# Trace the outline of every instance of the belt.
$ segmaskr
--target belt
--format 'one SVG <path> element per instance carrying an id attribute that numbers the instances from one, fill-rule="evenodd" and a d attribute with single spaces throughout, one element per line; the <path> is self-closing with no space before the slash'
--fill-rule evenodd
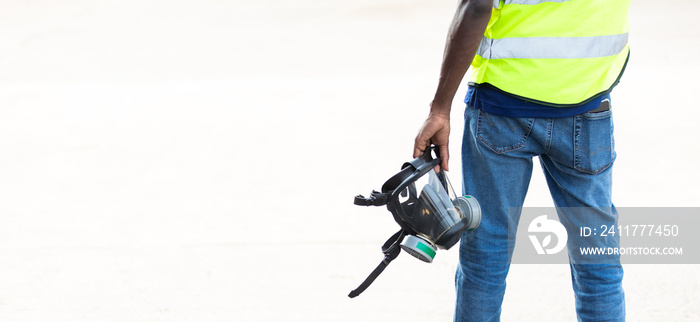
<path id="1" fill-rule="evenodd" d="M 595 113 L 607 111 L 611 109 L 610 99 L 606 99 L 604 100 L 603 100 L 598 108 L 588 111 L 588 113 Z"/>

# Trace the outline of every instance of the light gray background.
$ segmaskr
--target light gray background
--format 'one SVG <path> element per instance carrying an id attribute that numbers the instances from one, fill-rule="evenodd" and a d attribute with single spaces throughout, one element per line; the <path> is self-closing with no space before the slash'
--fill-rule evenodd
<path id="1" fill-rule="evenodd" d="M 351 300 L 345 296 L 380 262 L 380 244 L 398 228 L 385 209 L 353 207 L 352 196 L 376 189 L 410 157 L 413 139 L 424 118 L 435 87 L 445 36 L 455 5 L 455 1 L 400 0 L 174 1 L 2 0 L 0 8 L 0 321 L 450 321 L 454 302 L 453 279 L 458 250 L 440 251 L 432 265 L 422 263 L 404 254 L 361 297 Z M 688 0 L 666 5 L 657 1 L 634 0 L 632 11 L 632 56 L 627 73 L 614 93 L 617 156 L 614 197 L 618 206 L 698 206 L 700 153 L 697 141 L 699 55 L 697 2 Z M 629 321 L 696 320 L 700 313 L 696 300 L 700 292 L 697 265 L 627 265 L 625 282 Z M 567 265 L 513 265 L 502 315 L 505 321 L 554 321 L 575 319 Z M 454 101 L 451 174 L 454 186 L 460 186 L 459 153 L 463 88 Z M 542 175 L 535 173 L 526 206 L 551 206 Z"/>

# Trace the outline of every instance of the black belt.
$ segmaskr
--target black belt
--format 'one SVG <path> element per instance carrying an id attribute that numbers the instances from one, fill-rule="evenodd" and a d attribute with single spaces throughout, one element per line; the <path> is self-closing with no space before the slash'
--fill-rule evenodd
<path id="1" fill-rule="evenodd" d="M 588 113 L 595 113 L 607 111 L 611 109 L 611 107 L 610 100 L 606 99 L 604 100 L 603 100 L 598 108 L 588 111 Z"/>

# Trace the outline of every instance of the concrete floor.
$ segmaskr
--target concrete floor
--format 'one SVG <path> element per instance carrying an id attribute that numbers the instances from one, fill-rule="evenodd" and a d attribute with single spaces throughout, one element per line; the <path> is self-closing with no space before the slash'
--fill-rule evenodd
<path id="1" fill-rule="evenodd" d="M 376 189 L 411 156 L 413 138 L 425 116 L 435 87 L 445 36 L 455 3 L 421 0 L 293 1 L 33 0 L 0 3 L 0 166 L 0 321 L 450 321 L 454 303 L 453 279 L 458 250 L 441 251 L 430 266 L 403 254 L 359 299 L 346 298 L 381 259 L 380 244 L 398 228 L 386 210 L 354 207 L 351 197 Z M 614 193 L 617 206 L 698 207 L 700 153 L 696 124 L 700 111 L 694 95 L 700 86 L 698 2 L 686 0 L 665 7 L 649 0 L 635 0 L 632 9 L 632 58 L 624 79 L 614 93 L 617 158 Z M 698 265 L 658 265 L 626 265 L 627 308 L 629 321 L 694 321 L 700 318 Z M 503 312 L 503 321 L 551 321 L 576 320 L 567 265 L 512 265 Z M 455 101 L 451 160 L 453 185 L 459 187 L 459 154 L 463 88 Z M 526 206 L 551 206 L 543 176 L 535 172 Z"/>

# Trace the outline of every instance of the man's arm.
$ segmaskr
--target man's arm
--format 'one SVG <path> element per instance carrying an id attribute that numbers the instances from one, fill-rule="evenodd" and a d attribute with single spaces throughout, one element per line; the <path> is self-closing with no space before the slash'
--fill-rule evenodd
<path id="1" fill-rule="evenodd" d="M 437 145 L 442 159 L 441 168 L 448 169 L 449 152 L 448 148 L 450 125 L 450 113 L 452 101 L 457 90 L 477 51 L 487 25 L 490 18 L 493 4 L 493 0 L 462 0 L 459 4 L 451 25 L 446 43 L 438 86 L 434 97 L 430 105 L 430 112 L 415 140 L 413 157 L 419 157 L 431 143 Z"/>

